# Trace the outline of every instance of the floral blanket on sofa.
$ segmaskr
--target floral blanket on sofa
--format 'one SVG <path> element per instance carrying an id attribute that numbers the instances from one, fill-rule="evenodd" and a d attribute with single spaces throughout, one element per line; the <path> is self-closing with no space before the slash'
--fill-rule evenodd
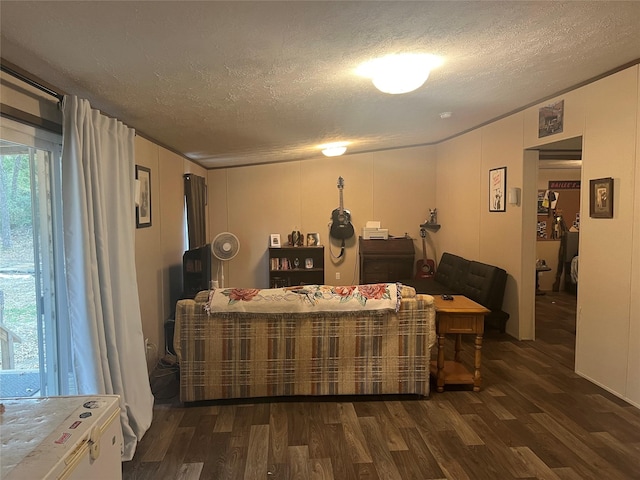
<path id="1" fill-rule="evenodd" d="M 225 288 L 212 290 L 205 308 L 208 313 L 221 312 L 267 313 L 298 313 L 361 311 L 365 310 L 376 311 L 392 310 L 398 312 L 401 300 L 401 286 L 395 283 L 376 284 L 348 286 L 308 285 L 307 286 L 270 289 L 253 289 Z"/>

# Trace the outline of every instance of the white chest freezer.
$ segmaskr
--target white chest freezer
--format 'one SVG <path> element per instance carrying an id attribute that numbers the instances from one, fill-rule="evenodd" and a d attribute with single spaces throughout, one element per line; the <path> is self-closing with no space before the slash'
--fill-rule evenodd
<path id="1" fill-rule="evenodd" d="M 98 396 L 80 396 L 0 399 L 5 408 L 4 413 L 0 414 L 0 436 L 1 440 L 0 463 L 0 478 L 8 480 L 43 479 L 101 479 L 110 480 L 122 478 L 121 453 L 123 443 L 120 420 L 119 396 L 115 395 Z"/>

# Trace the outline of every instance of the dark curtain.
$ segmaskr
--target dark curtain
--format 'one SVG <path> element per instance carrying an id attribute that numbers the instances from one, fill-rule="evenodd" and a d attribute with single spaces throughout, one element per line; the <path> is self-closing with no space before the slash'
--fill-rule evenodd
<path id="1" fill-rule="evenodd" d="M 206 227 L 205 216 L 206 194 L 206 186 L 204 178 L 193 174 L 186 174 L 184 177 L 184 185 L 186 202 L 189 249 L 197 248 L 206 244 Z"/>

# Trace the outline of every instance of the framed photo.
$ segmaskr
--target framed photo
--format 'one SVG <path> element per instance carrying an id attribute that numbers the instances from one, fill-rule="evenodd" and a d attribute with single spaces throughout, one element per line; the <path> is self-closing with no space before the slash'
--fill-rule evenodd
<path id="1" fill-rule="evenodd" d="M 548 198 L 546 195 L 547 191 L 543 190 L 538 190 L 538 195 L 537 204 L 538 202 L 537 213 L 539 215 L 548 215 L 549 213 L 549 209 Z M 547 198 L 547 202 L 545 202 L 545 198 Z"/>
<path id="2" fill-rule="evenodd" d="M 507 167 L 502 167 L 498 168 L 492 169 L 489 172 L 489 212 L 505 212 L 506 210 L 505 200 L 506 182 L 506 177 Z"/>
<path id="3" fill-rule="evenodd" d="M 564 99 L 553 104 L 547 105 L 539 109 L 539 128 L 538 138 L 542 138 L 551 135 L 563 132 L 564 108 Z"/>
<path id="4" fill-rule="evenodd" d="M 136 180 L 138 180 L 139 196 L 138 204 L 136 207 L 136 227 L 139 228 L 149 227 L 152 225 L 151 206 L 151 192 L 150 169 L 142 166 L 136 165 Z"/>
<path id="5" fill-rule="evenodd" d="M 311 247 L 312 246 L 316 246 L 320 245 L 320 240 L 319 233 L 308 233 L 307 236 L 307 246 Z"/>
<path id="6" fill-rule="evenodd" d="M 590 180 L 590 217 L 595 218 L 613 218 L 613 193 L 614 183 L 613 178 L 609 177 L 607 178 L 603 178 Z"/>
<path id="7" fill-rule="evenodd" d="M 280 234 L 276 233 L 277 234 L 270 234 L 270 241 L 269 246 L 273 248 L 279 248 L 281 247 L 281 243 Z"/>
<path id="8" fill-rule="evenodd" d="M 313 268 L 314 262 L 313 263 L 313 258 L 306 258 L 305 261 L 305 267 L 306 269 L 310 269 Z"/>

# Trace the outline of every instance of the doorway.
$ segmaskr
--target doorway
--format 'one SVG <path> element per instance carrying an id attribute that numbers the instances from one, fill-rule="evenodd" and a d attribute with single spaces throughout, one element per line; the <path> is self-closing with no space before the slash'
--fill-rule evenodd
<path id="1" fill-rule="evenodd" d="M 538 171 L 538 197 L 536 256 L 535 332 L 536 348 L 545 349 L 552 346 L 558 361 L 569 368 L 574 369 L 575 359 L 578 252 L 580 223 L 582 154 L 582 136 L 539 146 Z"/>

